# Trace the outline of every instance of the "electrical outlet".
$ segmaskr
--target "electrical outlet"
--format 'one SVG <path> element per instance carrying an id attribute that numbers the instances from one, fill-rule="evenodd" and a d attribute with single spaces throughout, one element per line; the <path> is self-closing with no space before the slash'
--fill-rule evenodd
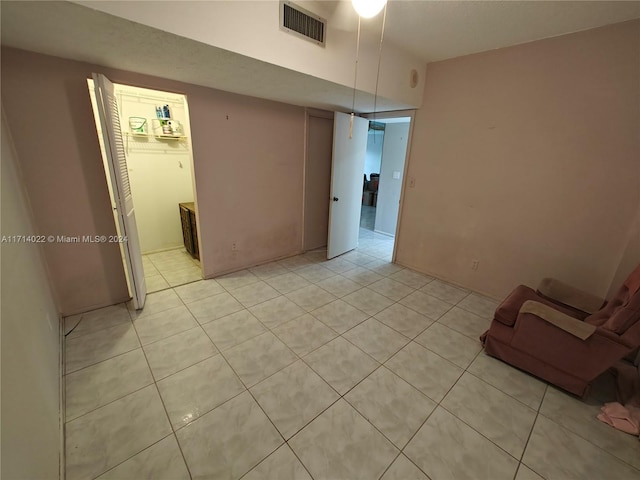
<path id="1" fill-rule="evenodd" d="M 416 181 L 415 177 L 410 177 L 409 182 L 409 188 L 414 188 L 416 183 Z"/>
<path id="2" fill-rule="evenodd" d="M 237 251 L 237 246 L 236 242 L 233 242 L 231 246 L 231 251 Z"/>
<path id="3" fill-rule="evenodd" d="M 479 264 L 479 260 L 475 259 L 471 261 L 471 269 L 474 270 L 478 270 Z"/>

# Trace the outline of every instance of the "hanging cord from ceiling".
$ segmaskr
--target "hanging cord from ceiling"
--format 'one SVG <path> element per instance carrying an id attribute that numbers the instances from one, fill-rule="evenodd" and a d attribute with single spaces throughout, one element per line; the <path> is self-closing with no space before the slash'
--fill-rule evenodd
<path id="1" fill-rule="evenodd" d="M 377 72 L 375 89 L 374 96 L 373 120 L 375 123 L 376 117 L 377 100 L 378 92 L 379 80 L 381 65 L 381 59 L 383 47 L 383 43 L 388 3 L 385 3 L 384 7 L 382 25 L 380 40 L 378 58 Z"/>
<path id="2" fill-rule="evenodd" d="M 352 104 L 352 110 L 350 118 L 349 135 L 350 140 L 353 135 L 353 126 L 355 111 L 356 92 L 357 84 L 358 65 L 359 57 L 360 38 L 361 28 L 361 18 L 358 14 L 357 42 L 356 45 L 355 74 L 354 77 L 354 82 Z"/>
<path id="3" fill-rule="evenodd" d="M 361 30 L 361 16 L 358 15 L 357 41 L 356 46 L 356 54 L 355 67 L 354 82 L 352 102 L 352 110 L 350 119 L 349 138 L 351 139 L 353 135 L 353 125 L 355 113 L 355 108 L 357 85 L 359 54 Z M 383 47 L 384 34 L 386 23 L 387 9 L 388 3 L 385 2 L 384 7 L 382 24 L 379 47 L 376 80 L 374 96 L 373 117 L 374 123 L 376 119 L 377 102 L 382 53 Z M 374 143 L 375 141 L 375 135 L 374 137 Z"/>

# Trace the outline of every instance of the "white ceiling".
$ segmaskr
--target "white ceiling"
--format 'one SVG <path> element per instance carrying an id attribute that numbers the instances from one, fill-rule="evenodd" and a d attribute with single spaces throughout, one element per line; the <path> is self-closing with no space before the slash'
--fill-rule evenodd
<path id="1" fill-rule="evenodd" d="M 349 88 L 191 40 L 68 2 L 2 1 L 1 6 L 1 41 L 3 45 L 92 63 L 299 105 L 347 111 L 351 108 L 352 92 Z M 595 1 L 574 2 L 570 1 L 489 1 L 461 2 L 457 1 L 391 0 L 388 7 L 385 40 L 411 52 L 426 62 L 435 61 L 559 35 L 640 17 L 640 1 L 607 2 Z M 352 31 L 356 18 L 349 0 L 336 2 L 320 1 L 300 1 L 296 3 L 327 18 L 334 28 Z M 380 111 L 405 109 L 411 106 L 380 99 L 377 106 Z M 380 32 L 380 16 L 366 22 L 364 32 Z M 158 52 L 158 45 L 162 45 L 162 52 Z"/>
<path id="2" fill-rule="evenodd" d="M 384 39 L 423 59 L 426 63 L 514 45 L 620 22 L 640 17 L 640 1 L 467 1 L 389 0 Z M 309 0 L 299 2 L 302 6 L 325 16 L 333 27 L 345 30 L 353 30 L 358 21 L 350 0 L 332 1 L 317 1 Z M 371 26 L 370 31 L 380 32 L 382 14 L 374 19 L 365 21 Z"/>

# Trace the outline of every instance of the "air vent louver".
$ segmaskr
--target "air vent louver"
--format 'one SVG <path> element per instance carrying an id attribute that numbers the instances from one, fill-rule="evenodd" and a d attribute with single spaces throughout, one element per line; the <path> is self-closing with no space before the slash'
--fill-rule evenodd
<path id="1" fill-rule="evenodd" d="M 288 1 L 280 1 L 280 28 L 285 31 L 295 34 L 303 38 L 323 46 L 325 45 L 326 20 Z"/>

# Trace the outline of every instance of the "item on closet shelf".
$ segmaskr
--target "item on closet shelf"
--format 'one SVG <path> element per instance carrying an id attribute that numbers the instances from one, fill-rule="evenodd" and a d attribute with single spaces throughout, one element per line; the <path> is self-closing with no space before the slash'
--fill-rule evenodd
<path id="1" fill-rule="evenodd" d="M 129 122 L 130 132 L 134 134 L 140 134 L 142 135 L 147 134 L 147 119 L 142 117 L 129 117 Z"/>
<path id="2" fill-rule="evenodd" d="M 156 138 L 161 138 L 166 139 L 170 138 L 178 140 L 186 138 L 184 135 L 184 129 L 180 121 L 168 119 L 152 119 L 151 123 L 152 133 Z"/>
<path id="3" fill-rule="evenodd" d="M 184 133 L 183 132 L 182 126 L 178 120 L 171 120 L 167 121 L 167 125 L 169 125 L 171 130 L 171 134 L 175 136 L 180 136 Z"/>
<path id="4" fill-rule="evenodd" d="M 163 109 L 164 118 L 168 119 L 171 118 L 169 107 L 168 105 L 164 105 Z"/>
<path id="5" fill-rule="evenodd" d="M 157 118 L 162 119 L 164 114 L 163 115 L 163 111 L 161 107 L 156 107 L 155 110 L 156 110 L 156 114 Z"/>

